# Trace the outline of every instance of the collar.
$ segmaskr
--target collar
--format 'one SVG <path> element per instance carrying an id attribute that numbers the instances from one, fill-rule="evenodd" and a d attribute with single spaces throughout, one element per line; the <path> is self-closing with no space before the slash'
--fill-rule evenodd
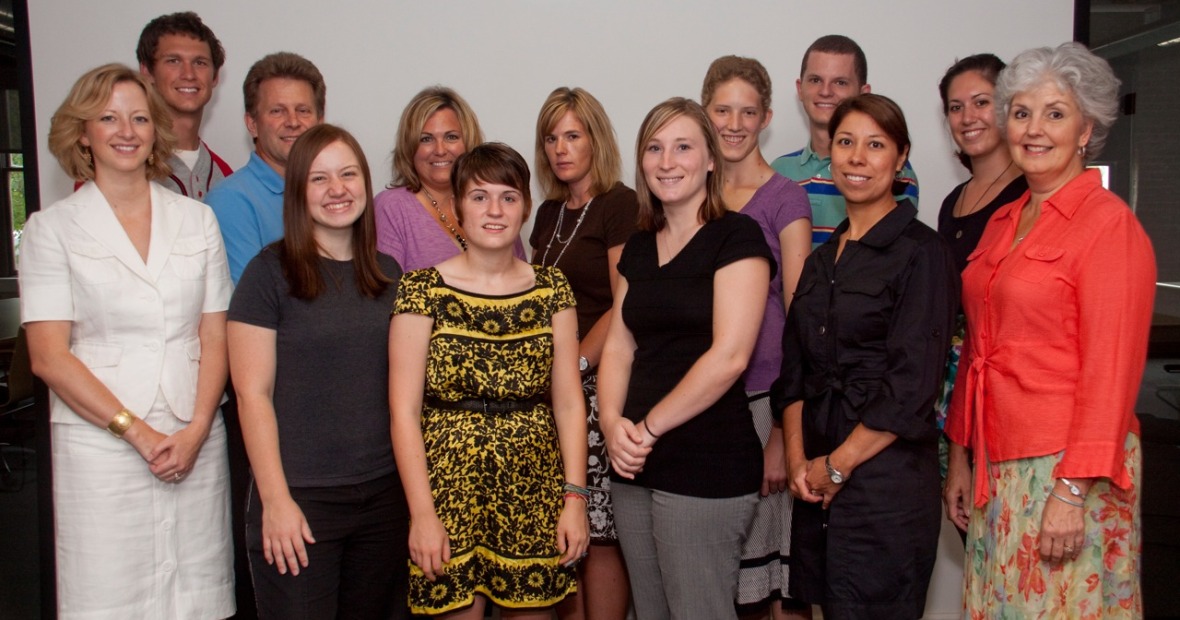
<path id="1" fill-rule="evenodd" d="M 877 249 L 885 248 L 892 244 L 902 233 L 912 220 L 916 218 L 918 211 L 908 198 L 898 202 L 896 207 L 890 211 L 865 234 L 857 243 Z M 839 237 L 849 228 L 849 222 L 847 218 L 833 231 L 828 243 L 838 243 Z"/>
<path id="2" fill-rule="evenodd" d="M 1042 203 L 1042 213 L 1046 207 L 1055 210 L 1067 219 L 1072 219 L 1087 196 L 1093 192 L 1102 189 L 1101 174 L 1098 170 L 1088 169 L 1068 182 Z M 993 218 L 997 220 L 1012 219 L 1028 202 L 1031 195 L 1031 190 L 1026 190 L 1020 199 L 1001 208 Z"/>
<path id="3" fill-rule="evenodd" d="M 252 171 L 262 185 L 276 195 L 281 195 L 284 190 L 284 178 L 268 164 L 258 156 L 257 152 L 251 152 L 249 161 L 247 165 Z"/>
<path id="4" fill-rule="evenodd" d="M 801 151 L 801 159 L 802 163 L 809 163 L 812 161 L 819 163 L 830 163 L 830 156 L 826 158 L 822 158 L 813 150 L 810 140 Z"/>

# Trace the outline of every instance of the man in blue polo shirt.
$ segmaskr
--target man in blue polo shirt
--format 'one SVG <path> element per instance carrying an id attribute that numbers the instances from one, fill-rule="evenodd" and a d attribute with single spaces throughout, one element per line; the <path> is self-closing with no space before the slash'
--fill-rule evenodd
<path id="1" fill-rule="evenodd" d="M 813 248 L 827 241 L 833 231 L 846 217 L 845 202 L 831 179 L 829 121 L 837 105 L 845 99 L 871 90 L 867 80 L 867 61 L 863 50 L 851 39 L 842 35 L 826 35 L 816 40 L 806 51 L 802 62 L 800 78 L 796 80 L 797 93 L 809 121 L 810 142 L 803 149 L 780 157 L 771 166 L 780 174 L 801 184 L 808 194 L 812 207 Z M 908 161 L 897 179 L 906 183 L 906 189 L 897 199 L 908 198 L 917 206 L 918 198 L 917 177 Z"/>
<path id="2" fill-rule="evenodd" d="M 206 200 L 217 216 L 225 244 L 232 280 L 237 283 L 247 263 L 266 245 L 283 236 L 282 208 L 285 168 L 291 146 L 306 130 L 322 122 L 325 107 L 326 89 L 321 73 L 310 61 L 294 53 L 280 52 L 266 56 L 251 67 L 244 81 L 245 124 L 254 140 L 255 150 L 247 164 L 211 191 Z"/>

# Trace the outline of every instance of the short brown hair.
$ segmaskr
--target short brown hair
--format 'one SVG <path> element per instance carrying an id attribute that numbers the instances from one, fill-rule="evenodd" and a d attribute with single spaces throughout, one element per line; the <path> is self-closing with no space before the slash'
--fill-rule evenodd
<path id="1" fill-rule="evenodd" d="M 608 192 L 620 180 L 622 164 L 613 126 L 601 103 L 587 91 L 581 88 L 558 87 L 548 96 L 539 113 L 536 128 L 535 161 L 537 178 L 548 200 L 569 200 L 570 194 L 568 186 L 559 180 L 553 171 L 545 151 L 545 139 L 567 112 L 572 112 L 584 126 L 592 152 L 590 173 L 592 197 Z"/>
<path id="2" fill-rule="evenodd" d="M 701 105 L 707 108 L 711 102 L 717 88 L 723 84 L 734 79 L 740 79 L 753 87 L 759 94 L 761 107 L 763 112 L 771 108 L 771 99 L 772 91 L 771 80 L 765 68 L 759 61 L 755 59 L 731 55 L 717 58 L 710 66 L 704 79 L 701 94 Z"/>
<path id="3" fill-rule="evenodd" d="M 151 150 L 152 160 L 144 166 L 148 180 L 160 179 L 172 173 L 168 161 L 173 152 L 175 140 L 172 130 L 172 120 L 166 104 L 145 77 L 125 65 L 112 63 L 92 69 L 78 79 L 63 102 L 52 116 L 48 140 L 49 148 L 67 174 L 76 181 L 92 180 L 95 176 L 95 168 L 88 148 L 81 144 L 87 122 L 96 119 L 109 102 L 117 85 L 125 82 L 134 83 L 145 91 L 154 132 L 154 139 Z"/>
<path id="4" fill-rule="evenodd" d="M 442 109 L 451 109 L 456 115 L 459 122 L 465 149 L 469 150 L 483 142 L 483 134 L 475 114 L 466 101 L 452 89 L 437 85 L 424 89 L 415 95 L 403 111 L 399 123 L 397 136 L 393 151 L 393 178 L 392 187 L 404 186 L 411 192 L 418 192 L 422 186 L 421 180 L 414 166 L 414 157 L 419 144 L 421 132 L 431 116 Z"/>
<path id="5" fill-rule="evenodd" d="M 677 96 L 658 104 L 648 113 L 640 127 L 636 144 L 636 189 L 638 201 L 638 229 L 653 232 L 663 229 L 666 221 L 662 203 L 653 193 L 647 183 L 643 170 L 643 160 L 647 143 L 662 129 L 678 117 L 686 116 L 693 120 L 702 132 L 708 153 L 713 162 L 713 171 L 706 174 L 706 197 L 699 210 L 698 217 L 702 222 L 713 221 L 723 216 L 726 211 L 723 195 L 723 181 L 722 168 L 724 160 L 720 153 L 718 137 L 704 109 L 694 101 Z"/>
<path id="6" fill-rule="evenodd" d="M 805 53 L 801 63 L 800 78 L 805 75 L 810 54 L 814 52 L 853 56 L 854 62 L 854 71 L 860 87 L 864 87 L 867 83 L 867 60 L 864 52 L 858 44 L 850 38 L 843 35 L 831 34 L 820 37 L 809 46 Z"/>
<path id="7" fill-rule="evenodd" d="M 284 236 L 276 245 L 290 294 L 297 299 L 313 300 L 324 290 L 325 284 L 320 268 L 319 247 L 314 237 L 314 226 L 308 213 L 307 186 L 311 168 L 319 154 L 332 143 L 341 142 L 351 149 L 359 162 L 366 191 L 364 211 L 352 226 L 352 251 L 357 290 L 372 299 L 380 296 L 393 281 L 381 271 L 377 261 L 375 216 L 373 204 L 371 172 L 364 153 L 356 139 L 346 130 L 334 125 L 320 124 L 309 129 L 300 136 L 292 146 L 285 171 L 285 187 L 283 199 L 283 214 Z"/>
<path id="8" fill-rule="evenodd" d="M 255 63 L 248 72 L 243 84 L 243 93 L 246 113 L 256 118 L 260 86 L 265 80 L 279 78 L 304 81 L 313 89 L 317 118 L 322 119 L 325 113 L 326 97 L 326 87 L 322 75 L 316 66 L 305 58 L 297 54 L 289 52 L 278 52 L 267 55 Z"/>
<path id="9" fill-rule="evenodd" d="M 459 207 L 462 203 L 462 196 L 469 184 L 478 181 L 509 186 L 521 193 L 524 204 L 523 218 L 526 222 L 532 207 L 529 168 L 523 157 L 515 150 L 505 144 L 497 142 L 490 142 L 476 146 L 459 157 L 455 163 L 451 180 L 456 207 L 455 214 L 462 224 L 462 211 Z"/>
<path id="10" fill-rule="evenodd" d="M 213 64 L 215 77 L 225 62 L 225 51 L 221 43 L 212 31 L 195 12 L 185 11 L 161 16 L 154 19 L 146 25 L 140 35 L 136 51 L 136 56 L 139 63 L 153 71 L 159 39 L 167 35 L 184 35 L 206 43 L 210 50 L 210 59 Z"/>

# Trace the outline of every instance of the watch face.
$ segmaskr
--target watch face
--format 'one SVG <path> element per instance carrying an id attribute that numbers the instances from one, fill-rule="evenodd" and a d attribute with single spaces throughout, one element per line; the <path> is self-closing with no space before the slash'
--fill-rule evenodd
<path id="1" fill-rule="evenodd" d="M 843 474 L 832 466 L 829 459 L 825 457 L 825 467 L 831 481 L 835 484 L 841 484 L 844 482 L 845 478 Z"/>

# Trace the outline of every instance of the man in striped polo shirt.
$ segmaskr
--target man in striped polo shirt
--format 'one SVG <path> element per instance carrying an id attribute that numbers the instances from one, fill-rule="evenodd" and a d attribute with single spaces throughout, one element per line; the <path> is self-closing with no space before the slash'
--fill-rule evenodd
<path id="1" fill-rule="evenodd" d="M 871 91 L 867 79 L 867 61 L 863 50 L 851 39 L 842 35 L 826 35 L 816 40 L 806 51 L 802 62 L 800 78 L 796 80 L 797 93 L 809 121 L 810 142 L 803 149 L 780 157 L 771 164 L 778 173 L 799 183 L 806 190 L 812 206 L 813 248 L 827 241 L 838 224 L 846 218 L 845 201 L 833 183 L 831 173 L 829 121 L 836 106 L 846 98 Z M 918 185 L 916 176 L 908 160 L 898 179 L 907 185 L 897 199 L 908 198 L 917 206 Z"/>

